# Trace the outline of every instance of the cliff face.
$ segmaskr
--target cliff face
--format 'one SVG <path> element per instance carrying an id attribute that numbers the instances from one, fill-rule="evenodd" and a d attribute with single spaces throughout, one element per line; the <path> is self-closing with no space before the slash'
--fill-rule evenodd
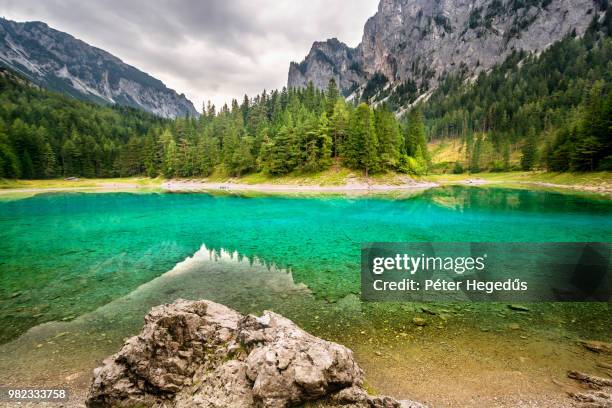
<path id="1" fill-rule="evenodd" d="M 357 50 L 349 47 L 335 38 L 322 42 L 315 42 L 305 60 L 299 64 L 294 62 L 290 63 L 288 83 L 288 87 L 305 87 L 311 80 L 317 88 L 326 88 L 330 78 L 334 77 L 342 90 L 349 90 L 355 84 L 360 84 L 366 80 L 365 74 L 361 68 L 361 60 Z"/>
<path id="2" fill-rule="evenodd" d="M 582 35 L 594 17 L 602 13 L 600 1 L 596 0 L 381 0 L 377 13 L 366 22 L 361 43 L 354 50 L 334 39 L 323 43 L 315 43 L 305 60 L 299 64 L 292 63 L 289 71 L 288 86 L 302 86 L 310 81 L 319 87 L 324 87 L 333 76 L 345 93 L 363 85 L 376 74 L 383 74 L 392 86 L 408 81 L 414 81 L 421 93 L 436 86 L 440 76 L 463 68 L 473 75 L 502 61 L 514 50 L 541 51 L 574 30 L 577 35 Z"/>
<path id="3" fill-rule="evenodd" d="M 0 65 L 4 65 L 27 76 L 34 82 L 49 89 L 66 93 L 81 99 L 129 106 L 145 110 L 163 117 L 171 118 L 188 115 L 198 115 L 193 105 L 186 97 L 166 87 L 162 82 L 135 68 L 124 63 L 116 57 L 100 49 L 91 46 L 65 33 L 53 29 L 41 22 L 33 22 L 19 23 L 0 18 Z"/>

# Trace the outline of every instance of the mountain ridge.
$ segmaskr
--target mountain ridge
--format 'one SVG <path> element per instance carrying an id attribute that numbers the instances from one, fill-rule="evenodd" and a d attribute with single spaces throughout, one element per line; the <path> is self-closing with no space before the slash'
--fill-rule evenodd
<path id="1" fill-rule="evenodd" d="M 185 96 L 167 87 L 163 82 L 132 66 L 104 50 L 89 44 L 67 33 L 54 29 L 42 21 L 18 22 L 0 18 L 0 64 L 19 72 L 40 86 L 65 93 L 77 98 L 97 102 L 123 105 L 138 108 L 168 118 L 198 114 L 193 105 Z"/>
<path id="2" fill-rule="evenodd" d="M 315 42 L 306 58 L 299 63 L 291 62 L 288 75 L 288 87 L 305 87 L 310 81 L 318 88 L 324 88 L 333 77 L 344 95 L 375 102 L 384 100 L 395 93 L 405 106 L 436 87 L 443 76 L 463 69 L 473 76 L 498 64 L 514 51 L 540 52 L 573 31 L 580 35 L 584 33 L 594 17 L 601 17 L 606 9 L 600 0 L 381 0 L 376 14 L 366 21 L 361 43 L 353 49 L 335 39 Z M 361 98 L 366 90 L 367 98 Z"/>

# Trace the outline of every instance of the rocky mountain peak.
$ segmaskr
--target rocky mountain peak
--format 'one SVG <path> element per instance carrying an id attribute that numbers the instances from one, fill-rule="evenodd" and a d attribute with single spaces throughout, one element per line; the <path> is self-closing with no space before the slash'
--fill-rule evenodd
<path id="1" fill-rule="evenodd" d="M 320 41 L 314 42 L 308 55 L 305 60 L 300 63 L 292 62 L 290 66 L 288 85 L 290 87 L 303 87 L 307 85 L 311 80 L 317 88 L 325 88 L 330 78 L 334 77 L 340 85 L 342 89 L 349 89 L 353 83 L 361 82 L 364 78 L 360 68 L 356 54 L 356 49 L 350 47 L 336 38 L 332 38 L 325 41 Z"/>
<path id="2" fill-rule="evenodd" d="M 194 106 L 184 95 L 166 87 L 161 81 L 125 63 L 118 58 L 105 51 L 90 45 L 66 33 L 50 28 L 47 24 L 37 21 L 21 23 L 0 18 L 0 65 L 6 66 L 24 75 L 41 86 L 79 98 L 97 102 L 125 105 L 145 110 L 163 117 L 171 118 L 188 115 L 198 115 Z"/>

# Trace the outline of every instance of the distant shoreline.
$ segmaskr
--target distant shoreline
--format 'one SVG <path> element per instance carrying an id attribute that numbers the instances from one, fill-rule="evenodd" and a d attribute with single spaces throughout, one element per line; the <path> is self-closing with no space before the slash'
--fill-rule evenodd
<path id="1" fill-rule="evenodd" d="M 68 191 L 95 192 L 146 191 L 175 192 L 255 192 L 275 194 L 290 193 L 347 193 L 366 194 L 378 192 L 415 191 L 438 187 L 457 185 L 481 187 L 500 187 L 530 190 L 547 190 L 584 192 L 612 197 L 612 173 L 608 172 L 576 174 L 562 173 L 525 172 L 464 174 L 435 174 L 414 178 L 405 175 L 395 174 L 376 175 L 369 178 L 346 172 L 341 173 L 330 171 L 311 176 L 288 176 L 275 178 L 258 175 L 249 175 L 241 178 L 213 177 L 202 179 L 179 179 L 145 178 L 77 179 L 23 180 L 0 180 L 0 196 Z"/>

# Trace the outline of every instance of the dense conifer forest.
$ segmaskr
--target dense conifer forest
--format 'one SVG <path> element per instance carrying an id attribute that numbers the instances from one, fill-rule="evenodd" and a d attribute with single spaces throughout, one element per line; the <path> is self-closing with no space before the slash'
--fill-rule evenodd
<path id="1" fill-rule="evenodd" d="M 0 70 L 0 178 L 49 178 L 63 176 L 110 177 L 120 174 L 125 164 L 125 147 L 131 143 L 141 143 L 143 136 L 164 125 L 167 121 L 139 110 L 117 106 L 112 107 L 83 102 L 63 95 L 41 89 L 19 76 L 7 70 Z"/>

